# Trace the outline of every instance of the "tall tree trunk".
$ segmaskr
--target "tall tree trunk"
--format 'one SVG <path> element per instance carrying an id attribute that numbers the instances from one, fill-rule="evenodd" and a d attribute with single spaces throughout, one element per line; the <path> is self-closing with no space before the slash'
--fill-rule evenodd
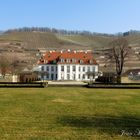
<path id="1" fill-rule="evenodd" d="M 117 83 L 120 84 L 121 84 L 121 75 L 117 75 Z"/>

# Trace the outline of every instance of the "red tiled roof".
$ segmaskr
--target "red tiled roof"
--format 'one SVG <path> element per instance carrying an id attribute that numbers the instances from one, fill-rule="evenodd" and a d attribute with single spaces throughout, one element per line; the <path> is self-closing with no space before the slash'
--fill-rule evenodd
<path id="1" fill-rule="evenodd" d="M 93 57 L 93 56 L 92 52 L 79 52 L 69 51 L 71 52 L 67 51 L 61 52 L 56 51 L 52 52 L 54 51 L 50 52 L 46 52 L 44 56 L 41 56 L 43 57 L 39 60 L 38 64 L 46 64 L 46 63 L 50 64 L 54 63 L 55 60 L 55 63 L 60 64 L 97 64 L 96 60 Z M 63 58 L 63 62 L 61 61 Z M 82 61 L 82 63 L 79 62 Z"/>

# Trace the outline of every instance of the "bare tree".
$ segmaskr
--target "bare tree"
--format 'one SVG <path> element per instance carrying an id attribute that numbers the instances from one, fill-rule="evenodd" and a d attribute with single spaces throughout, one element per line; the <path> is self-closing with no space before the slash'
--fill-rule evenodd
<path id="1" fill-rule="evenodd" d="M 10 71 L 13 76 L 15 74 L 18 73 L 19 69 L 19 59 L 17 54 L 10 53 L 9 55 L 10 61 Z"/>
<path id="2" fill-rule="evenodd" d="M 115 39 L 115 40 L 111 42 L 112 50 L 112 54 L 111 52 L 112 57 L 115 61 L 116 72 L 117 76 L 117 83 L 121 83 L 121 77 L 125 61 L 125 59 L 128 54 L 128 44 L 127 40 L 123 37 L 119 37 L 121 38 Z"/>
<path id="3" fill-rule="evenodd" d="M 0 72 L 3 77 L 5 77 L 5 74 L 8 73 L 13 75 L 19 72 L 20 71 L 19 56 L 18 58 L 17 54 L 13 53 L 15 54 L 11 53 L 4 53 L 0 55 Z"/>
<path id="4" fill-rule="evenodd" d="M 9 68 L 9 63 L 8 59 L 5 55 L 1 55 L 0 58 L 0 70 L 1 74 L 5 79 L 5 74 L 8 72 Z"/>

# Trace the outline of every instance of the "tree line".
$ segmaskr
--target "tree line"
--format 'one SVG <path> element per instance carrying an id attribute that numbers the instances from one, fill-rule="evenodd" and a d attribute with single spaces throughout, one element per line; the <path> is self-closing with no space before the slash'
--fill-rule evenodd
<path id="1" fill-rule="evenodd" d="M 5 32 L 5 33 L 16 32 L 47 32 L 60 34 L 67 35 L 89 35 L 104 36 L 114 36 L 114 34 L 100 33 L 92 32 L 84 30 L 85 31 L 71 30 L 60 29 L 45 27 L 24 27 L 22 28 L 10 29 Z"/>
<path id="2" fill-rule="evenodd" d="M 6 31 L 5 32 L 5 33 L 16 32 L 47 32 L 60 34 L 65 35 L 88 35 L 92 36 L 90 35 L 97 36 L 109 36 L 107 37 L 114 36 L 119 36 L 123 37 L 131 35 L 136 35 L 140 34 L 140 31 L 135 30 L 131 30 L 126 32 L 120 32 L 112 34 L 106 33 L 100 33 L 88 31 L 84 30 L 85 31 L 74 30 L 70 30 L 60 29 L 45 27 L 24 27 L 20 28 L 10 29 Z M 1 31 L 0 33 L 2 33 Z"/>

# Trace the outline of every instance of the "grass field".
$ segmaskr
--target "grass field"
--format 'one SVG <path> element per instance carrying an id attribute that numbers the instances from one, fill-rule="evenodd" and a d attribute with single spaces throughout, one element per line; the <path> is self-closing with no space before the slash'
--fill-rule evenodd
<path id="1" fill-rule="evenodd" d="M 138 140 L 140 137 L 140 90 L 114 89 L 97 89 L 77 88 L 55 87 L 50 88 L 38 89 L 33 88 L 29 89 L 7 89 L 1 88 L 0 91 L 0 139 L 17 140 L 70 140 L 134 140 Z M 123 131 L 123 137 L 121 135 Z"/>

